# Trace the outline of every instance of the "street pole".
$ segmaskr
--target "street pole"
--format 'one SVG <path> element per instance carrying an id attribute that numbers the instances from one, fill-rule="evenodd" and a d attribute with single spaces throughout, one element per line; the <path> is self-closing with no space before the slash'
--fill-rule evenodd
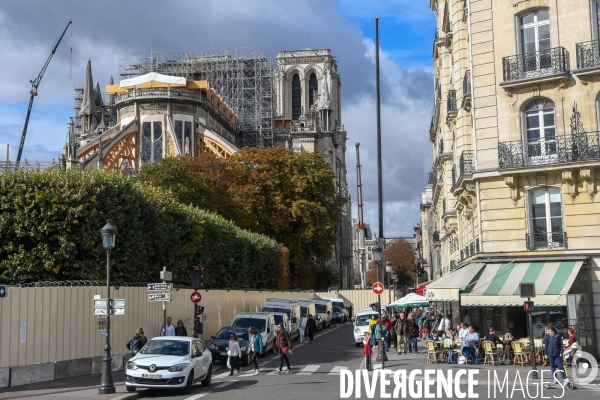
<path id="1" fill-rule="evenodd" d="M 164 336 L 167 336 L 167 332 L 166 313 L 166 302 L 164 301 L 162 302 L 163 314 L 163 322 L 164 332 Z M 163 266 L 163 278 L 165 277 L 166 267 L 167 266 Z M 164 278 L 163 280 L 163 284 L 166 284 L 167 282 Z"/>
<path id="2" fill-rule="evenodd" d="M 379 246 L 383 248 L 384 229 L 383 220 L 383 202 L 382 179 L 382 166 L 381 143 L 381 122 L 380 99 L 380 84 L 379 61 L 379 45 L 378 22 L 378 17 L 375 17 L 375 52 L 376 74 L 376 103 L 377 125 L 377 163 L 378 185 L 378 229 L 379 233 L 378 238 L 381 244 Z M 384 278 L 382 268 L 379 268 L 377 277 L 379 282 L 383 282 Z"/>
<path id="3" fill-rule="evenodd" d="M 111 249 L 107 247 L 107 303 L 106 336 L 106 343 L 104 348 L 105 352 L 103 360 L 102 369 L 101 384 L 99 390 L 99 394 L 111 394 L 115 393 L 115 388 L 112 375 L 112 362 L 110 340 L 110 321 L 112 306 L 111 307 L 110 290 L 110 253 Z"/>
<path id="4" fill-rule="evenodd" d="M 532 312 L 531 311 L 527 311 L 528 315 L 530 334 L 530 346 L 532 365 L 532 378 L 534 379 L 538 379 L 538 374 L 536 365 L 535 350 L 534 334 L 533 331 Z M 530 301 L 530 298 L 528 298 L 528 301 Z"/>
<path id="5" fill-rule="evenodd" d="M 378 347 L 377 351 L 376 362 L 381 362 L 381 370 L 385 369 L 385 357 L 386 359 L 385 351 L 384 342 L 382 337 L 378 337 Z M 383 316 L 381 310 L 381 295 L 378 295 L 379 315 L 379 331 L 381 336 L 383 329 Z"/>

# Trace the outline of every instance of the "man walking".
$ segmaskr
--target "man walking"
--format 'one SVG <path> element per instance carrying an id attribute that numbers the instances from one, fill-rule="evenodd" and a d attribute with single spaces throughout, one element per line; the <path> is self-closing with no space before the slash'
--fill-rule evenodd
<path id="1" fill-rule="evenodd" d="M 173 325 L 172 324 L 172 319 L 173 318 L 169 317 L 167 318 L 166 333 L 165 335 L 165 328 L 164 326 L 161 332 L 161 336 L 176 336 L 175 326 Z"/>
<path id="2" fill-rule="evenodd" d="M 401 312 L 398 320 L 397 320 L 394 328 L 396 333 L 397 339 L 397 354 L 401 354 L 402 350 L 401 345 L 403 345 L 404 349 L 404 354 L 407 354 L 408 340 L 408 336 L 410 333 L 410 327 L 407 319 L 404 312 Z"/>

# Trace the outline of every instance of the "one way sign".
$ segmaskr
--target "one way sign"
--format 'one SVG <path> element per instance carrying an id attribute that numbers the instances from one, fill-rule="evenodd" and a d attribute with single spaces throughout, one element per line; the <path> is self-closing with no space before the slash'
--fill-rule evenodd
<path id="1" fill-rule="evenodd" d="M 6 293 L 6 287 L 4 286 L 0 286 L 0 298 L 3 297 L 5 297 Z"/>

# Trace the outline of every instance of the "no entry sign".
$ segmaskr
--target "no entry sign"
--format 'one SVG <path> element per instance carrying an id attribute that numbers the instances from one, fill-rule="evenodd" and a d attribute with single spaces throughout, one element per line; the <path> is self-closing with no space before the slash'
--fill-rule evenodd
<path id="1" fill-rule="evenodd" d="M 374 283 L 372 288 L 374 293 L 378 295 L 381 295 L 384 291 L 384 286 L 381 282 L 377 282 L 375 283 Z"/>
<path id="2" fill-rule="evenodd" d="M 190 298 L 193 303 L 199 303 L 201 300 L 201 294 L 199 292 L 195 291 L 191 294 Z"/>

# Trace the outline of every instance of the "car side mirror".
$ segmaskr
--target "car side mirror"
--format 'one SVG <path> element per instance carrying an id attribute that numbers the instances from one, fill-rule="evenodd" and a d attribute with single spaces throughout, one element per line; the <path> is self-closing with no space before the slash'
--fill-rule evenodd
<path id="1" fill-rule="evenodd" d="M 201 351 L 198 351 L 194 352 L 193 356 L 194 358 L 199 357 L 203 354 L 202 353 Z"/>
<path id="2" fill-rule="evenodd" d="M 215 338 L 215 336 L 211 336 L 211 339 L 214 340 Z"/>

